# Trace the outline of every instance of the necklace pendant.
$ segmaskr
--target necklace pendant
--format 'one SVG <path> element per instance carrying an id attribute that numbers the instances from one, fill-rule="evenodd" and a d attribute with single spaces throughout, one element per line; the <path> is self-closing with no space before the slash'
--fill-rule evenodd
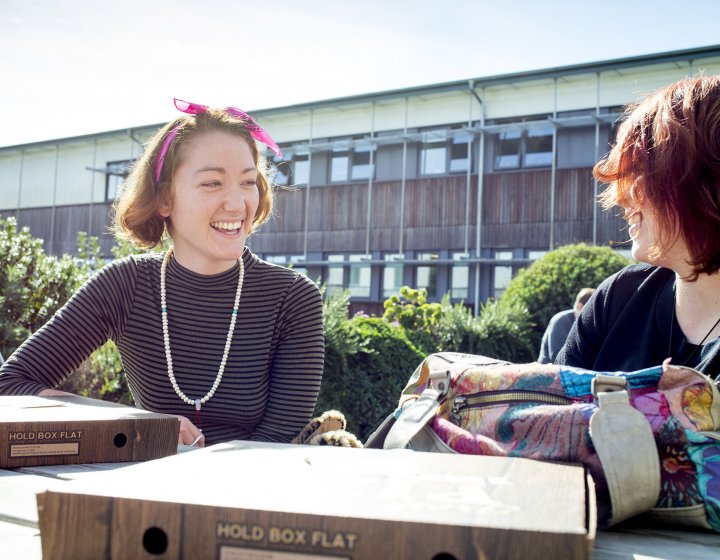
<path id="1" fill-rule="evenodd" d="M 196 411 L 200 411 L 201 407 L 201 399 L 195 399 L 194 403 Z"/>

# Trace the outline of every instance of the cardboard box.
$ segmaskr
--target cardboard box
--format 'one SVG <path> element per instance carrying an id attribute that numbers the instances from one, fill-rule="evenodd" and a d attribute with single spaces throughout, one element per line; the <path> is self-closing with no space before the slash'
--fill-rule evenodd
<path id="1" fill-rule="evenodd" d="M 241 560 L 258 558 L 284 560 L 351 559 L 470 559 L 589 558 L 595 531 L 593 492 L 586 487 L 587 477 L 582 467 L 538 462 L 524 459 L 422 453 L 405 450 L 381 450 L 252 443 L 236 441 L 95 475 L 92 481 L 69 482 L 64 492 L 50 491 L 37 494 L 43 558 L 162 558 Z"/>
<path id="2" fill-rule="evenodd" d="M 141 461 L 168 456 L 177 452 L 179 423 L 175 416 L 158 414 L 118 404 L 76 396 L 60 397 L 34 397 L 10 396 L 0 398 L 0 468 L 80 463 Z"/>

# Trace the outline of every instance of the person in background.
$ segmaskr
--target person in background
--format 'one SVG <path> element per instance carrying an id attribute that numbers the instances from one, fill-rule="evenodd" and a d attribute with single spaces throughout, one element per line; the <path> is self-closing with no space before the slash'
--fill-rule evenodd
<path id="1" fill-rule="evenodd" d="M 641 263 L 625 268 L 602 282 L 574 325 L 556 362 L 598 371 L 634 371 L 659 365 L 669 358 L 673 364 L 692 367 L 716 380 L 720 373 L 720 204 L 720 77 L 702 75 L 674 83 L 651 94 L 628 111 L 618 130 L 616 142 L 607 156 L 594 167 L 594 177 L 610 186 L 599 196 L 604 208 L 620 206 L 629 225 L 633 259 Z"/>
<path id="2" fill-rule="evenodd" d="M 576 319 L 595 290 L 592 288 L 583 288 L 576 296 L 573 308 L 559 312 L 551 318 L 543 335 L 541 344 L 540 353 L 537 361 L 540 363 L 553 363 L 567 339 L 569 333 Z"/>
<path id="3" fill-rule="evenodd" d="M 55 387 L 110 338 L 119 349 L 128 384 L 137 407 L 180 417 L 180 444 L 208 444 L 237 439 L 287 443 L 297 436 L 312 417 L 324 366 L 324 342 L 321 294 L 315 283 L 300 273 L 262 261 L 246 245 L 247 238 L 272 214 L 273 194 L 268 165 L 255 140 L 281 154 L 274 141 L 247 114 L 235 108 L 217 109 L 176 100 L 176 107 L 185 114 L 165 125 L 151 140 L 126 181 L 115 208 L 115 234 L 145 249 L 160 246 L 166 232 L 173 244 L 168 251 L 129 256 L 104 266 L 40 329 L 26 340 L 0 368 L 0 395 L 59 395 Z"/>

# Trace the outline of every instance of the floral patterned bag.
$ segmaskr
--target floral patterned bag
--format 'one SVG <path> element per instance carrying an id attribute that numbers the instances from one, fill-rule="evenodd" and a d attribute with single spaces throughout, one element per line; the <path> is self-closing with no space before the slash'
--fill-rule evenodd
<path id="1" fill-rule="evenodd" d="M 720 394 L 714 381 L 690 368 L 667 364 L 631 373 L 604 373 L 563 366 L 536 363 L 516 365 L 479 356 L 451 353 L 431 354 L 415 371 L 401 397 L 397 411 L 368 440 L 366 447 L 405 448 L 428 451 L 515 457 L 584 464 L 595 480 L 600 526 L 608 526 L 643 512 L 670 523 L 699 526 L 720 532 Z"/>

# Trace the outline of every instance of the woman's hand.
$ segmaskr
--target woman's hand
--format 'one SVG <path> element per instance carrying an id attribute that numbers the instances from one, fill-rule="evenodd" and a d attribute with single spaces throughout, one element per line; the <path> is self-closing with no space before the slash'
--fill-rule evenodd
<path id="1" fill-rule="evenodd" d="M 178 439 L 178 445 L 196 445 L 203 448 L 205 444 L 205 438 L 200 429 L 195 426 L 189 419 L 183 416 L 175 415 L 180 421 L 180 427 Z M 37 396 L 47 397 L 60 396 L 77 396 L 71 393 L 61 391 L 54 389 L 48 388 L 40 391 Z"/>
<path id="2" fill-rule="evenodd" d="M 187 418 L 183 416 L 176 416 L 180 421 L 180 428 L 178 441 L 178 445 L 196 445 L 199 447 L 204 447 L 205 443 L 205 438 L 200 429 L 199 429 Z"/>

